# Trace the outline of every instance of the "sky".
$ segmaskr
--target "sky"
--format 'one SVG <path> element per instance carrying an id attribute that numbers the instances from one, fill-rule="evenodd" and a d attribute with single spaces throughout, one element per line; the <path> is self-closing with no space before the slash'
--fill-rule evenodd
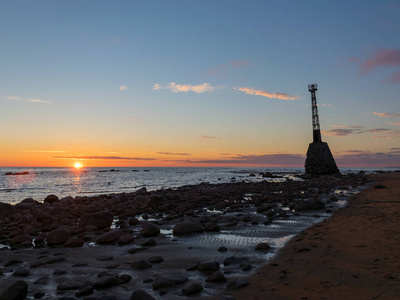
<path id="1" fill-rule="evenodd" d="M 162 0 L 158 1 L 110 0 L 60 1 L 0 0 L 0 167 L 69 167 L 78 162 L 87 167 L 164 167 L 206 167 L 215 166 L 302 167 L 312 135 L 311 96 L 307 84 L 315 83 L 319 86 L 316 93 L 323 142 L 327 142 L 339 167 L 373 167 L 400 166 L 400 0 L 339 0 L 277 1 L 261 0 Z"/>

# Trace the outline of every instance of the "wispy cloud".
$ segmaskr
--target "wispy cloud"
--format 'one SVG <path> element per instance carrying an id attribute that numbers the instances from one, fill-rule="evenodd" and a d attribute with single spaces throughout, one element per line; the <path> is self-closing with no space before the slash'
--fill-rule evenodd
<path id="1" fill-rule="evenodd" d="M 360 68 L 360 72 L 365 74 L 371 72 L 376 69 L 380 67 L 387 67 L 400 66 L 400 50 L 396 49 L 379 49 L 370 56 L 372 57 L 369 58 L 361 64 Z"/>
<path id="2" fill-rule="evenodd" d="M 390 129 L 386 128 L 378 128 L 366 129 L 362 126 L 356 126 L 336 125 L 331 125 L 331 127 L 336 127 L 327 131 L 323 131 L 323 133 L 329 136 L 336 137 L 346 137 L 351 135 L 360 134 L 376 134 L 371 137 L 376 139 L 380 138 L 393 139 L 400 137 L 400 131 L 394 131 Z"/>
<path id="3" fill-rule="evenodd" d="M 149 158 L 133 157 L 113 156 L 84 156 L 78 155 L 76 156 L 54 156 L 50 158 L 55 159 L 66 159 L 85 160 L 124 160 L 143 161 L 148 161 L 157 160 L 154 158 Z"/>
<path id="4" fill-rule="evenodd" d="M 119 90 L 124 91 L 128 89 L 128 87 L 124 85 L 121 85 L 119 88 Z"/>
<path id="5" fill-rule="evenodd" d="M 67 151 L 59 150 L 24 150 L 23 152 L 39 153 L 64 153 Z"/>
<path id="6" fill-rule="evenodd" d="M 37 103 L 49 104 L 53 103 L 50 101 L 34 98 L 24 98 L 12 96 L 6 98 L 9 100 L 14 100 L 28 102 Z"/>
<path id="7" fill-rule="evenodd" d="M 400 113 L 384 113 L 372 112 L 372 114 L 377 115 L 379 117 L 400 117 Z"/>
<path id="8" fill-rule="evenodd" d="M 386 122 L 386 124 L 400 125 L 400 122 Z"/>
<path id="9" fill-rule="evenodd" d="M 164 155 L 180 156 L 187 156 L 191 154 L 189 153 L 181 153 L 165 152 L 157 152 L 157 154 Z"/>
<path id="10" fill-rule="evenodd" d="M 213 136 L 203 135 L 199 136 L 203 139 L 215 139 L 218 137 Z"/>
<path id="11" fill-rule="evenodd" d="M 223 158 L 225 159 L 197 160 L 199 161 L 187 161 L 188 163 L 209 164 L 228 164 L 251 165 L 269 165 L 292 166 L 300 166 L 304 165 L 305 156 L 300 154 L 289 154 L 278 153 L 274 154 L 250 155 L 243 155 L 239 154 Z"/>
<path id="12" fill-rule="evenodd" d="M 291 100 L 297 100 L 301 99 L 301 97 L 297 95 L 293 95 L 291 96 L 285 93 L 282 93 L 278 92 L 274 93 L 262 90 L 257 90 L 247 87 L 238 87 L 233 89 L 241 91 L 247 94 L 261 96 L 274 99 Z"/>
<path id="13" fill-rule="evenodd" d="M 398 72 L 394 72 L 390 74 L 381 80 L 382 83 L 400 83 L 400 71 L 396 71 Z"/>
<path id="14" fill-rule="evenodd" d="M 212 92 L 217 88 L 215 87 L 210 85 L 210 83 L 205 83 L 198 85 L 187 84 L 185 85 L 177 84 L 173 82 L 171 82 L 164 86 L 163 86 L 159 84 L 154 84 L 153 89 L 154 90 L 167 89 L 174 93 L 183 92 L 193 92 L 197 93 Z"/>
<path id="15" fill-rule="evenodd" d="M 374 153 L 369 151 L 355 150 L 350 150 L 339 153 L 339 155 L 336 155 L 335 159 L 338 165 L 357 166 L 383 167 L 386 166 L 400 166 L 400 148 L 393 148 L 386 152 L 378 152 Z"/>
<path id="16" fill-rule="evenodd" d="M 220 78 L 223 78 L 228 76 L 231 72 L 232 71 L 236 69 L 244 68 L 251 65 L 250 61 L 244 60 L 233 60 L 219 65 L 204 72 L 208 75 L 211 76 L 216 76 Z"/>

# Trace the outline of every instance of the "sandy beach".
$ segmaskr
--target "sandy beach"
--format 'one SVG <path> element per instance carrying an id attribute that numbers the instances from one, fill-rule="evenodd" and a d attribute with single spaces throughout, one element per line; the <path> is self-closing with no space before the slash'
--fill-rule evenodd
<path id="1" fill-rule="evenodd" d="M 375 182 L 371 187 L 351 199 L 348 206 L 336 212 L 333 217 L 303 231 L 289 242 L 272 261 L 258 270 L 256 274 L 248 278 L 250 285 L 230 294 L 236 299 L 376 299 L 400 299 L 400 293 L 400 173 L 369 175 Z M 374 189 L 374 185 L 382 185 L 386 188 Z"/>
<path id="2" fill-rule="evenodd" d="M 14 243 L 10 250 L 5 247 L 0 252 L 0 300 L 7 287 L 18 281 L 26 283 L 28 299 L 115 299 L 232 299 L 230 295 L 237 299 L 343 299 L 399 299 L 399 257 L 397 257 L 400 208 L 400 173 L 385 174 L 311 178 L 298 182 L 292 181 L 268 183 L 239 183 L 215 185 L 202 184 L 169 191 L 147 192 L 143 190 L 130 194 L 69 199 L 49 200 L 42 204 L 29 201 L 1 221 L 3 244 L 13 235 Z M 266 249 L 255 250 L 255 245 L 263 240 L 263 235 L 271 234 L 276 226 L 283 227 L 290 239 L 274 258 L 265 265 L 266 258 L 277 252 L 282 241 L 271 242 Z M 334 211 L 334 217 L 328 218 L 324 211 L 331 211 L 341 195 L 331 193 L 336 190 L 346 191 L 370 181 L 371 187 L 352 198 L 346 208 Z M 88 216 L 106 211 L 112 212 L 115 221 L 104 228 L 98 223 L 89 224 Z M 292 237 L 291 231 L 300 219 L 314 225 Z M 319 199 L 328 199 L 324 207 L 300 211 L 300 205 L 305 202 L 320 204 Z M 66 230 L 71 232 L 65 240 L 57 241 L 51 233 L 64 234 Z M 30 235 L 26 234 L 27 219 L 35 230 Z M 37 241 L 40 236 L 45 242 L 32 247 L 31 240 Z M 45 213 L 50 213 L 50 220 L 37 222 Z M 146 298 L 136 295 L 138 291 L 145 293 Z M 377 184 L 385 185 L 380 189 L 373 188 Z M 225 213 L 214 213 L 218 210 L 225 209 Z"/>

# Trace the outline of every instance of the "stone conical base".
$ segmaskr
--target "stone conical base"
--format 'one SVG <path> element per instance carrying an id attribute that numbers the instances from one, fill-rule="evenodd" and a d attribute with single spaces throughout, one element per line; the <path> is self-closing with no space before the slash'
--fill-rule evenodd
<path id="1" fill-rule="evenodd" d="M 327 143 L 323 142 L 314 142 L 309 144 L 309 147 L 307 152 L 307 156 L 305 164 L 305 170 L 307 174 L 320 175 L 338 174 L 339 172 L 336 164 L 332 154 Z"/>

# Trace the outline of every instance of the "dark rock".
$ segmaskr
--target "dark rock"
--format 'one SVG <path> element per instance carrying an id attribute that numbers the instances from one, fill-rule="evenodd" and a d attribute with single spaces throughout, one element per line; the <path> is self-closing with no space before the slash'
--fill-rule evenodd
<path id="1" fill-rule="evenodd" d="M 61 262 L 66 260 L 66 258 L 62 256 L 54 256 L 56 257 L 52 257 L 46 261 L 46 264 L 51 264 Z"/>
<path id="2" fill-rule="evenodd" d="M 228 283 L 227 289 L 230 290 L 237 290 L 245 286 L 249 285 L 249 283 L 246 279 L 242 278 L 236 278 L 234 279 Z"/>
<path id="3" fill-rule="evenodd" d="M 35 293 L 34 296 L 35 299 L 39 299 L 45 296 L 46 294 L 46 293 L 42 291 L 39 291 Z"/>
<path id="4" fill-rule="evenodd" d="M 248 271 L 252 268 L 251 264 L 243 262 L 243 263 L 240 264 L 240 266 L 243 272 L 244 271 Z"/>
<path id="5" fill-rule="evenodd" d="M 196 293 L 197 293 L 203 290 L 203 285 L 199 282 L 194 280 L 190 280 L 183 286 L 182 291 L 185 295 L 190 295 Z"/>
<path id="6" fill-rule="evenodd" d="M 72 237 L 62 246 L 69 248 L 82 247 L 84 245 L 84 241 L 80 238 L 76 237 Z"/>
<path id="7" fill-rule="evenodd" d="M 208 272 L 212 272 L 218 270 L 220 266 L 219 263 L 220 262 L 201 262 L 198 266 L 198 270 Z"/>
<path id="8" fill-rule="evenodd" d="M 148 262 L 153 263 L 151 264 L 155 264 L 160 263 L 164 261 L 164 258 L 161 256 L 152 256 L 154 257 L 150 257 L 148 260 Z"/>
<path id="9" fill-rule="evenodd" d="M 385 185 L 377 184 L 379 185 L 375 185 L 374 189 L 383 189 L 387 187 Z"/>
<path id="10" fill-rule="evenodd" d="M 218 248 L 219 253 L 220 252 L 224 252 L 228 250 L 227 247 L 223 246 L 222 246 Z"/>
<path id="11" fill-rule="evenodd" d="M 187 268 L 186 267 L 186 271 L 191 271 L 198 270 L 199 263 L 196 264 L 191 266 Z"/>
<path id="12" fill-rule="evenodd" d="M 137 269 L 141 269 L 139 270 L 150 268 L 152 267 L 152 264 L 150 262 L 143 260 L 136 260 L 131 263 L 131 267 Z"/>
<path id="13" fill-rule="evenodd" d="M 160 231 L 159 227 L 152 223 L 151 223 L 145 222 L 147 223 L 144 223 L 142 228 L 140 232 L 141 235 L 147 237 L 157 236 L 160 232 Z"/>
<path id="14" fill-rule="evenodd" d="M 44 275 L 40 277 L 36 280 L 33 283 L 33 284 L 38 285 L 46 285 L 49 281 L 50 278 L 49 275 L 45 274 L 47 275 Z"/>
<path id="15" fill-rule="evenodd" d="M 13 205 L 6 203 L 0 202 L 0 217 L 4 217 L 12 215 L 14 213 L 14 209 Z"/>
<path id="16" fill-rule="evenodd" d="M 132 217 L 131 219 L 130 217 L 129 224 L 132 225 L 136 225 L 140 222 L 139 221 L 136 217 Z"/>
<path id="17" fill-rule="evenodd" d="M 10 239 L 10 244 L 20 244 L 28 242 L 28 243 L 32 244 L 33 237 L 27 234 L 20 234 Z"/>
<path id="18" fill-rule="evenodd" d="M 178 223 L 174 226 L 173 230 L 173 234 L 176 235 L 183 235 L 187 234 L 198 233 L 203 232 L 203 228 L 193 222 L 188 221 L 184 221 L 179 223 Z"/>
<path id="19" fill-rule="evenodd" d="M 213 222 L 214 223 L 210 223 L 205 226 L 204 230 L 207 232 L 219 232 L 221 228 L 220 227 L 218 224 Z"/>
<path id="20" fill-rule="evenodd" d="M 322 201 L 318 200 L 306 200 L 302 202 L 296 204 L 294 208 L 297 211 L 312 210 L 316 210 L 325 208 L 325 204 Z"/>
<path id="21" fill-rule="evenodd" d="M 102 235 L 98 238 L 96 240 L 97 243 L 102 244 L 110 244 L 117 241 L 122 235 L 123 233 L 124 232 L 120 229 L 115 229 L 110 231 L 109 231 Z"/>
<path id="22" fill-rule="evenodd" d="M 80 289 L 80 290 L 75 293 L 75 296 L 79 297 L 83 296 L 87 296 L 93 294 L 94 292 L 93 286 L 86 286 L 81 288 Z"/>
<path id="23" fill-rule="evenodd" d="M 13 274 L 13 276 L 25 277 L 30 275 L 30 269 L 28 268 L 19 268 L 21 269 L 17 269 Z"/>
<path id="24" fill-rule="evenodd" d="M 188 276 L 184 273 L 180 272 L 176 272 L 172 273 L 166 273 L 157 275 L 154 280 L 153 285 L 153 289 L 157 289 L 165 287 L 167 287 L 186 282 L 188 280 Z"/>
<path id="25" fill-rule="evenodd" d="M 28 285 L 25 281 L 19 280 L 6 287 L 0 295 L 0 300 L 21 300 L 26 299 L 28 292 Z"/>
<path id="26" fill-rule="evenodd" d="M 44 203 L 47 203 L 52 204 L 59 201 L 59 199 L 56 195 L 50 194 L 52 195 L 48 195 L 44 200 Z"/>
<path id="27" fill-rule="evenodd" d="M 117 277 L 121 279 L 123 283 L 128 283 L 132 278 L 132 276 L 128 274 L 123 274 Z"/>
<path id="28" fill-rule="evenodd" d="M 126 245 L 134 241 L 134 236 L 130 234 L 124 234 L 126 235 L 122 235 L 118 240 L 118 245 Z"/>
<path id="29" fill-rule="evenodd" d="M 87 214 L 83 215 L 79 222 L 79 226 L 83 228 L 87 226 L 95 226 L 98 228 L 106 228 L 111 226 L 114 217 L 112 213 L 108 211 L 104 211 L 106 212 L 85 213 Z"/>
<path id="30" fill-rule="evenodd" d="M 103 277 L 96 281 L 93 285 L 94 288 L 97 289 L 109 288 L 110 287 L 119 285 L 123 283 L 123 281 L 119 278 L 111 276 L 105 276 L 107 277 Z"/>
<path id="31" fill-rule="evenodd" d="M 155 298 L 146 292 L 147 291 L 141 290 L 135 290 L 131 295 L 130 300 L 156 300 L 156 298 Z"/>
<path id="32" fill-rule="evenodd" d="M 7 261 L 5 265 L 4 266 L 4 267 L 8 267 L 13 265 L 22 264 L 23 262 L 23 261 L 15 259 L 13 259 L 8 261 Z"/>
<path id="33" fill-rule="evenodd" d="M 260 243 L 256 245 L 255 250 L 265 251 L 270 249 L 270 246 L 266 243 Z"/>
<path id="34" fill-rule="evenodd" d="M 102 261 L 109 261 L 113 259 L 113 256 L 109 255 L 103 255 L 99 257 L 97 257 L 97 260 Z"/>
<path id="35" fill-rule="evenodd" d="M 68 241 L 71 237 L 70 233 L 68 230 L 64 229 L 57 229 L 48 233 L 46 237 L 46 241 L 48 245 L 52 245 L 63 244 Z"/>
<path id="36" fill-rule="evenodd" d="M 218 270 L 214 272 L 207 277 L 206 282 L 226 282 L 226 278 L 225 277 L 221 272 L 222 271 Z"/>
<path id="37" fill-rule="evenodd" d="M 66 283 L 64 284 L 60 284 L 57 286 L 57 290 L 63 291 L 70 290 L 79 290 L 77 289 L 81 288 L 82 284 L 80 283 Z"/>
<path id="38" fill-rule="evenodd" d="M 140 244 L 145 247 L 149 247 L 156 246 L 157 244 L 155 240 L 153 239 L 149 239 L 148 241 L 147 239 L 144 243 Z"/>
<path id="39" fill-rule="evenodd" d="M 226 258 L 223 262 L 225 266 L 233 264 L 239 264 L 247 260 L 247 258 L 245 257 L 240 257 L 233 256 Z"/>

